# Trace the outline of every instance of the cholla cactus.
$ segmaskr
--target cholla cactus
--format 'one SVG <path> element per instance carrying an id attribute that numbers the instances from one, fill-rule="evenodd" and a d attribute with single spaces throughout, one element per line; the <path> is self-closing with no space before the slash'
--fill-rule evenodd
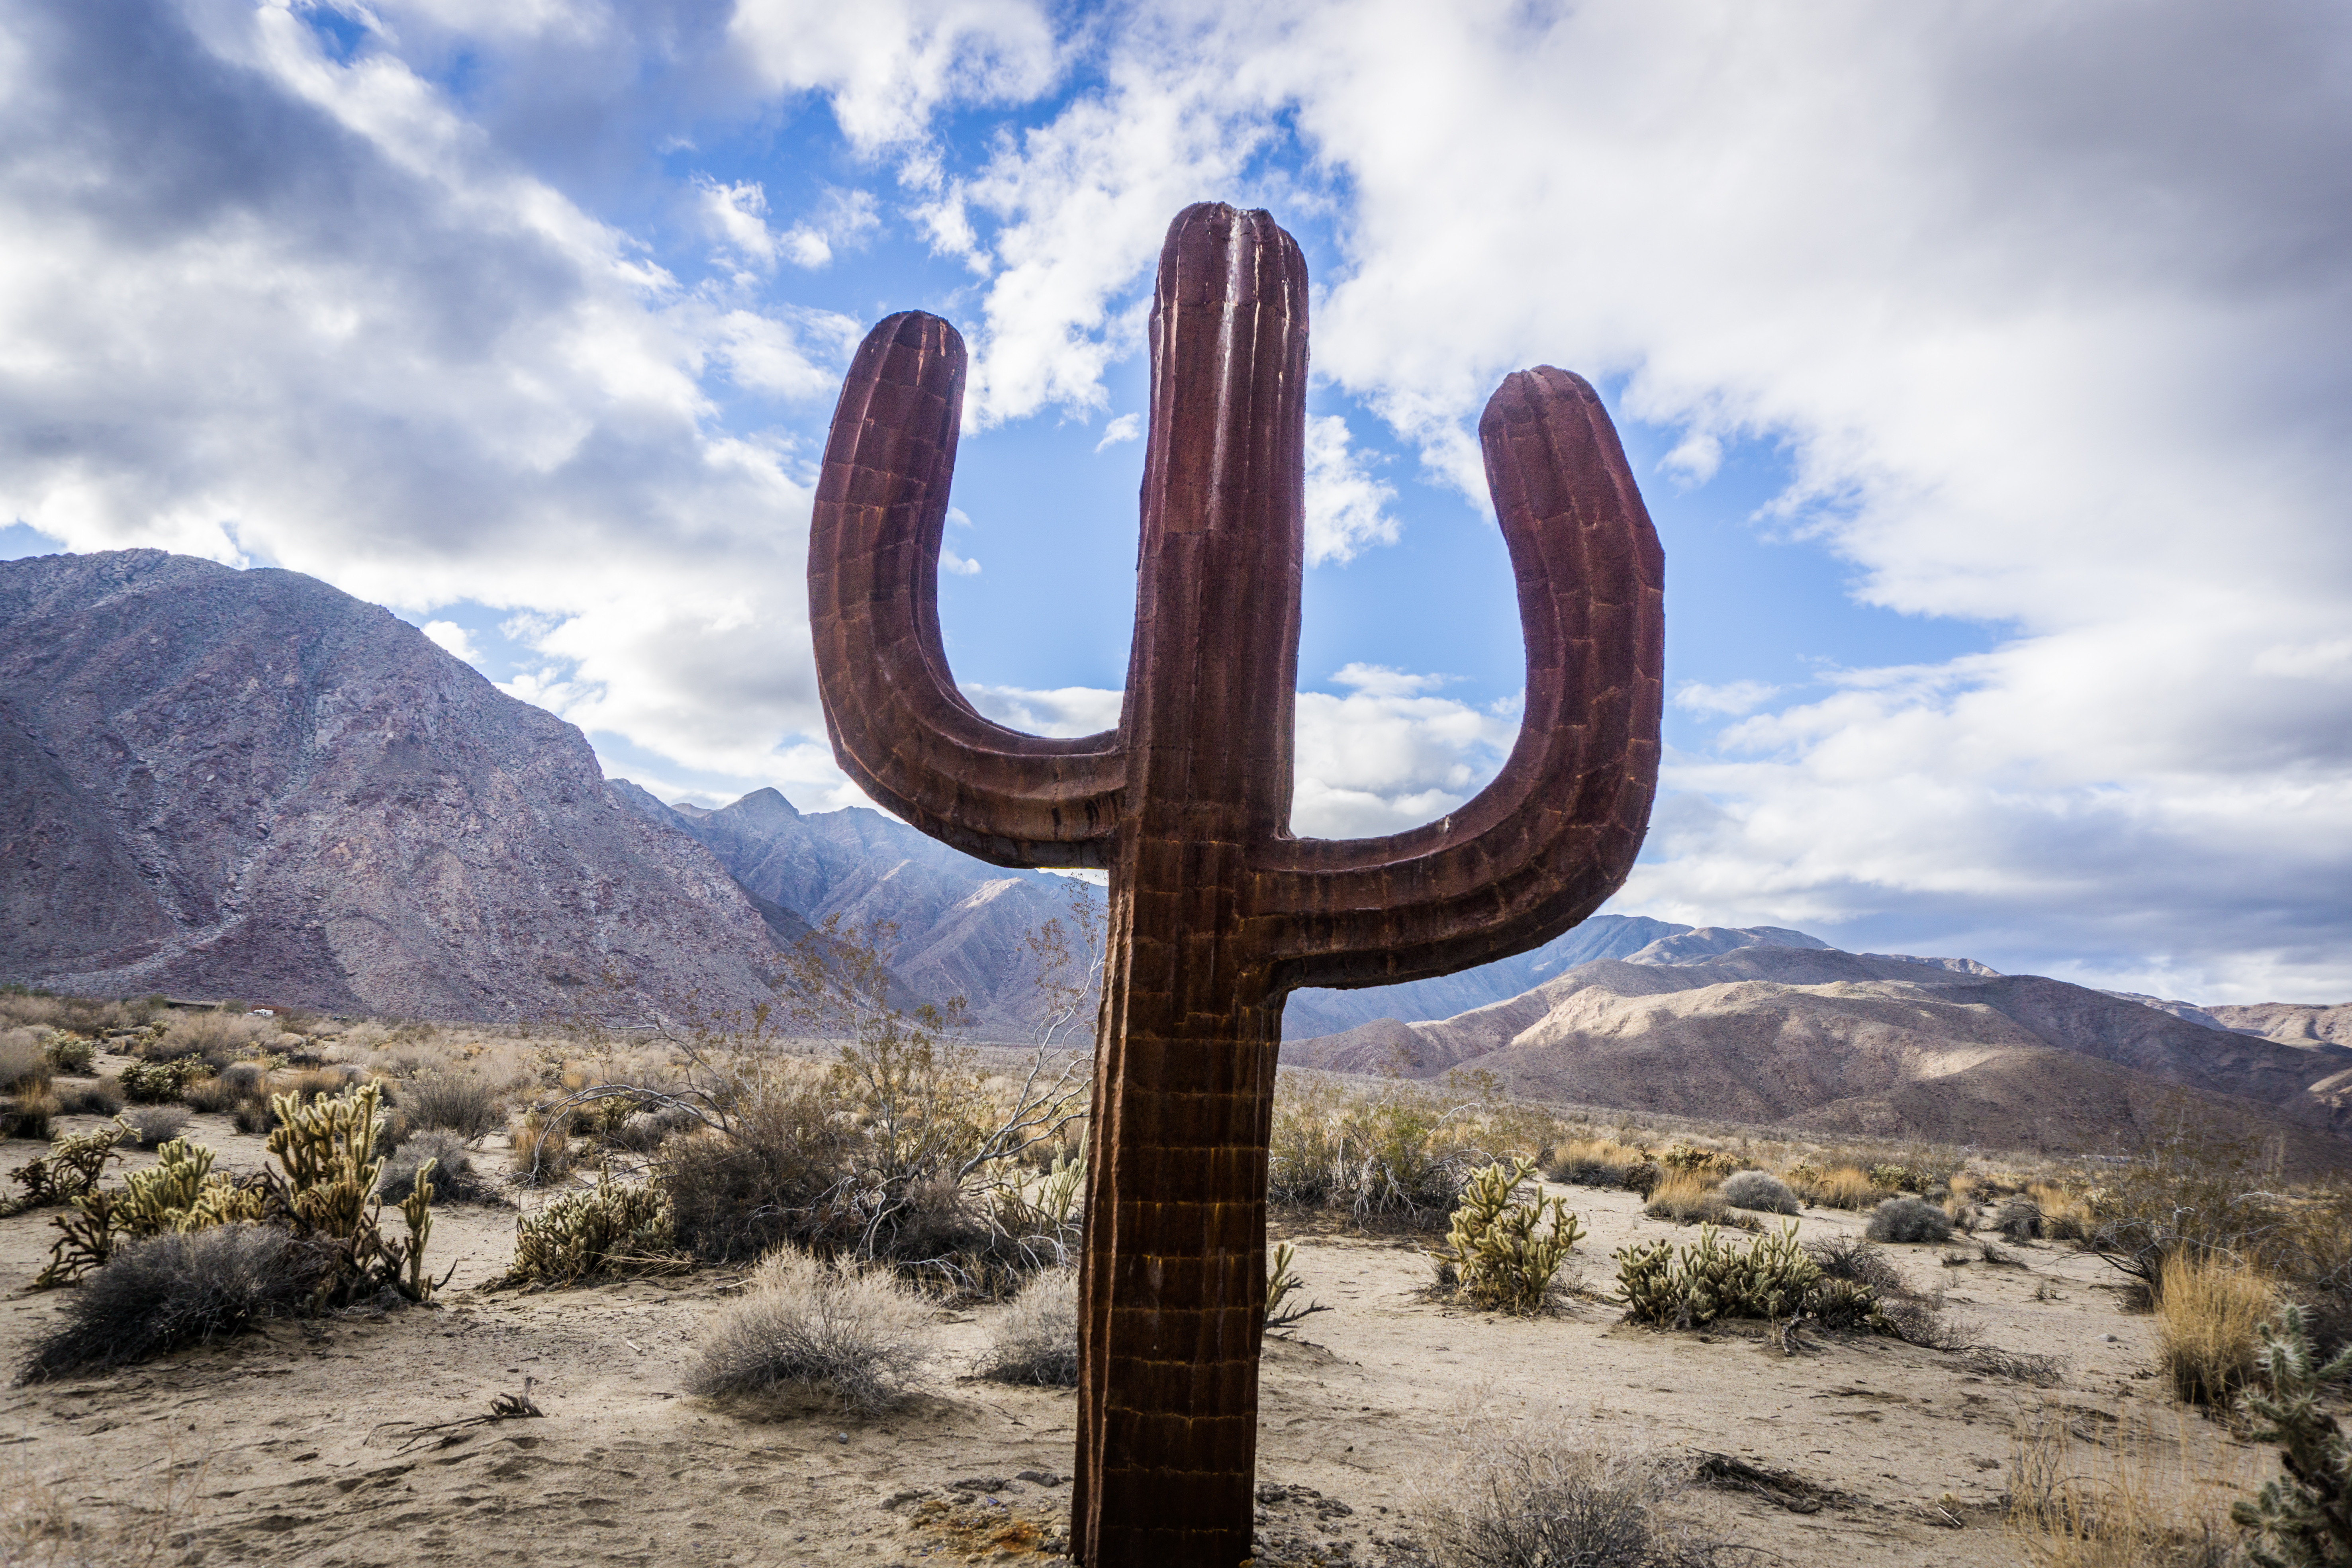
<path id="1" fill-rule="evenodd" d="M 55 1139 L 47 1155 L 37 1157 L 10 1173 L 10 1178 L 25 1189 L 24 1196 L 9 1206 L 9 1213 L 51 1202 L 71 1201 L 95 1190 L 108 1163 L 123 1158 L 117 1145 L 129 1134 L 129 1128 L 118 1122 L 79 1134 L 69 1134 Z"/>
<path id="2" fill-rule="evenodd" d="M 116 1243 L 175 1232 L 184 1233 L 262 1218 L 267 1202 L 260 1191 L 211 1172 L 215 1155 L 209 1148 L 181 1138 L 161 1145 L 157 1165 L 126 1174 L 121 1187 L 110 1192 L 91 1190 L 75 1199 L 75 1215 L 61 1216 L 55 1222 L 61 1234 L 36 1285 L 42 1289 L 69 1283 L 110 1260 Z"/>
<path id="3" fill-rule="evenodd" d="M 602 1178 L 594 1188 L 560 1196 L 537 1214 L 519 1220 L 514 1258 L 500 1285 L 564 1286 L 598 1272 L 661 1272 L 677 1267 L 670 1205 L 657 1189 L 646 1185 L 614 1184 Z"/>
<path id="4" fill-rule="evenodd" d="M 2352 1348 L 2317 1366 L 2300 1307 L 2287 1306 L 2282 1331 L 2260 1324 L 2263 1347 L 2258 1359 L 2263 1389 L 2247 1391 L 2246 1405 L 2267 1424 L 2256 1439 L 2281 1444 L 2284 1475 L 2265 1482 L 2252 1503 L 2241 1500 L 2231 1506 L 2231 1521 L 2257 1538 L 2248 1542 L 2250 1555 L 2263 1568 L 2333 1568 L 2352 1562 L 2352 1446 L 2334 1418 L 2318 1409 L 2319 1393 L 2327 1383 L 2352 1379 Z"/>
<path id="5" fill-rule="evenodd" d="M 1799 1226 L 1793 1221 L 1742 1247 L 1726 1244 L 1714 1226 L 1701 1226 L 1697 1242 L 1676 1248 L 1667 1240 L 1622 1248 L 1614 1255 L 1620 1266 L 1620 1293 L 1633 1321 L 1675 1328 L 1703 1327 L 1722 1317 L 1779 1321 L 1794 1317 L 1813 1304 L 1822 1283 L 1820 1268 L 1795 1240 Z M 1841 1309 L 1854 1310 L 1841 1293 Z"/>
<path id="6" fill-rule="evenodd" d="M 371 1081 L 332 1099 L 320 1098 L 305 1105 L 297 1094 L 274 1095 L 271 1104 L 278 1124 L 269 1134 L 265 1146 L 284 1170 L 296 1215 L 302 1223 L 344 1241 L 357 1238 L 362 1226 L 373 1224 L 372 1200 L 384 1161 L 373 1152 L 380 1124 L 380 1089 Z"/>
<path id="7" fill-rule="evenodd" d="M 1453 1218 L 1447 1255 L 1458 1272 L 1460 1295 L 1476 1306 L 1517 1312 L 1534 1312 L 1543 1306 L 1557 1271 L 1584 1230 L 1560 1197 L 1539 1198 L 1531 1205 L 1516 1201 L 1514 1194 L 1537 1172 L 1533 1162 L 1515 1160 L 1509 1166 L 1497 1163 L 1472 1174 Z"/>

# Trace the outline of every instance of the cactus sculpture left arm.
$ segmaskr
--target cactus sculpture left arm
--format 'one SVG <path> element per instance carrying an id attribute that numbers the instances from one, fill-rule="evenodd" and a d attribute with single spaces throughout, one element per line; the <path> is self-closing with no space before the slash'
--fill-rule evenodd
<path id="1" fill-rule="evenodd" d="M 1250 1553 L 1258 1331 L 1264 1310 L 1265 1153 L 1283 1000 L 1295 986 L 1380 984 L 1445 973 L 1537 946 L 1586 917 L 1622 883 L 1641 841 L 1655 782 L 1661 696 L 1663 557 L 1605 413 L 1587 384 L 1548 366 L 1508 376 L 1480 423 L 1486 468 L 1517 579 L 1528 658 L 1521 737 L 1496 781 L 1444 822 L 1380 840 L 1296 839 L 1288 829 L 1302 560 L 1307 287 L 1298 247 L 1266 214 L 1202 204 L 1178 216 L 1163 247 L 1150 321 L 1151 383 L 1134 639 L 1120 727 L 1076 741 L 1024 736 L 984 719 L 956 691 L 939 637 L 936 567 L 961 416 L 965 353 L 950 325 L 918 311 L 888 318 L 867 337 L 849 372 L 828 441 L 812 523 L 809 588 L 821 695 L 840 765 L 875 799 L 930 834 L 997 865 L 1108 868 L 1111 931 L 1095 1081 L 1084 1261 L 1075 1554 L 1091 1568 L 1234 1563 Z"/>

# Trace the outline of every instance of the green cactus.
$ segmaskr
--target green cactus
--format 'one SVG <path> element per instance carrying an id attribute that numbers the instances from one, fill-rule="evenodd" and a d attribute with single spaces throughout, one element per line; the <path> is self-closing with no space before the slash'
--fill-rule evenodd
<path id="1" fill-rule="evenodd" d="M 1516 1191 L 1536 1174 L 1533 1162 L 1515 1159 L 1509 1166 L 1497 1163 L 1472 1174 L 1453 1217 L 1446 1257 L 1457 1271 L 1459 1296 L 1481 1308 L 1524 1313 L 1538 1311 L 1545 1303 L 1557 1271 L 1576 1242 L 1586 1233 L 1561 1197 L 1539 1198 L 1531 1205 L 1515 1201 Z"/>
<path id="2" fill-rule="evenodd" d="M 2260 1390 L 2249 1389 L 2244 1403 L 2266 1424 L 2255 1439 L 2280 1444 L 2284 1475 L 2266 1481 L 2252 1500 L 2233 1503 L 2231 1519 L 2250 1535 L 2248 1552 L 2262 1568 L 2331 1568 L 2352 1563 L 2352 1446 L 2336 1420 L 2317 1407 L 2321 1392 L 2329 1383 L 2352 1380 L 2352 1348 L 2318 1365 L 2299 1306 L 2288 1305 L 2282 1329 L 2261 1324 Z"/>
<path id="3" fill-rule="evenodd" d="M 1697 1241 L 1679 1247 L 1667 1239 L 1618 1249 L 1619 1293 L 1633 1321 L 1664 1327 L 1699 1328 L 1724 1318 L 1760 1319 L 1774 1322 L 1811 1311 L 1828 1320 L 1827 1307 L 1843 1321 L 1862 1321 L 1877 1327 L 1875 1300 L 1864 1287 L 1823 1279 L 1819 1267 L 1797 1242 L 1798 1222 L 1790 1221 L 1743 1247 L 1725 1242 L 1714 1226 L 1701 1226 Z"/>
<path id="4" fill-rule="evenodd" d="M 593 1274 L 667 1272 L 683 1264 L 677 1254 L 670 1206 L 662 1194 L 653 1186 L 615 1184 L 601 1177 L 594 1188 L 558 1197 L 539 1212 L 519 1221 L 514 1258 L 500 1285 L 565 1286 Z"/>
<path id="5" fill-rule="evenodd" d="M 128 1127 L 116 1122 L 82 1134 L 69 1134 L 55 1139 L 47 1155 L 36 1158 L 10 1173 L 10 1179 L 25 1188 L 24 1195 L 13 1203 L 10 1213 L 49 1203 L 68 1202 L 94 1191 L 108 1163 L 123 1158 L 117 1145 L 130 1133 Z"/>
<path id="6" fill-rule="evenodd" d="M 116 1243 L 174 1232 L 191 1232 L 223 1224 L 259 1220 L 267 1204 L 258 1189 L 211 1172 L 215 1155 L 210 1149 L 184 1139 L 169 1141 L 159 1149 L 157 1165 L 127 1173 L 121 1187 L 110 1192 L 92 1190 L 74 1199 L 75 1213 L 54 1221 L 61 1235 L 52 1248 L 50 1261 L 34 1283 L 44 1289 L 72 1282 L 110 1259 Z"/>

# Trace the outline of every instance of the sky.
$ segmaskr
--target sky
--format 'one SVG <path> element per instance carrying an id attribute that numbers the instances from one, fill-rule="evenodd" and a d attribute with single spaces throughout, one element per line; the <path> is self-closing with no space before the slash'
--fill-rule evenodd
<path id="1" fill-rule="evenodd" d="M 1792 925 L 1853 950 L 1932 953 L 2204 1003 L 2352 998 L 2352 13 L 2336 5 L 2093 0 L 2059 7 L 1669 0 L 1046 5 L 1020 0 L 0 0 L 0 556 L 143 546 L 310 573 L 402 615 L 496 682 L 580 725 L 612 774 L 706 804 L 772 784 L 806 810 L 861 803 L 832 761 L 815 697 L 803 575 L 814 468 L 850 352 L 880 316 L 919 307 L 956 322 L 973 352 L 940 600 L 953 672 L 982 710 L 1026 729 L 1080 733 L 1115 719 L 1129 637 L 1150 271 L 1170 218 L 1198 199 L 1268 208 L 1300 241 L 1313 278 L 1307 572 L 1295 831 L 1330 837 L 1385 833 L 1448 814 L 1491 777 L 1516 736 L 1524 654 L 1474 433 L 1483 401 L 1513 369 L 1554 363 L 1591 379 L 1618 424 L 1667 555 L 1667 748 L 1647 847 L 1611 909 L 1692 923 Z"/>

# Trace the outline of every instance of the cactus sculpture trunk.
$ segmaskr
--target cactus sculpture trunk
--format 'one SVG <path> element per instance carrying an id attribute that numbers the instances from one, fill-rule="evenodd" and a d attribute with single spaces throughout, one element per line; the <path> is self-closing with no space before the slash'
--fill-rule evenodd
<path id="1" fill-rule="evenodd" d="M 959 427 L 966 357 L 953 328 L 919 311 L 886 319 L 864 342 L 843 388 L 816 494 L 810 556 L 811 614 L 824 705 L 840 765 L 877 800 L 931 835 L 997 865 L 1108 868 L 1111 920 L 1095 1079 L 1084 1263 L 1074 1554 L 1090 1568 L 1239 1563 L 1250 1554 L 1267 1147 L 1283 1003 L 1293 987 L 1374 985 L 1440 974 L 1535 947 L 1585 918 L 1623 881 L 1642 839 L 1654 787 L 1661 694 L 1663 557 L 1610 423 L 1589 384 L 1549 366 L 1507 377 L 1480 423 L 1487 472 L 1516 574 L 1528 658 L 1526 712 L 1518 742 L 1495 783 L 1444 822 L 1373 841 L 1300 840 L 1288 832 L 1302 560 L 1307 278 L 1297 246 L 1266 214 L 1202 204 L 1179 215 L 1163 247 L 1150 321 L 1151 386 L 1134 638 L 1120 727 L 1079 740 L 1029 737 L 988 721 L 956 691 L 939 637 L 936 571 Z"/>

